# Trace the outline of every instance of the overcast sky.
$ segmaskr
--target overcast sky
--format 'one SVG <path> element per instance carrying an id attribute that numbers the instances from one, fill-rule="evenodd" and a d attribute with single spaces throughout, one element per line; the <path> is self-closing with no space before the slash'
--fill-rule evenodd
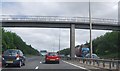
<path id="1" fill-rule="evenodd" d="M 0 11 L 0 14 L 7 15 L 31 15 L 48 16 L 67 16 L 84 17 L 88 17 L 88 2 L 2 2 L 2 14 Z M 59 42 L 59 32 L 61 32 L 61 49 L 67 48 L 70 47 L 70 30 L 68 29 L 50 28 L 19 28 L 15 27 L 13 28 L 5 28 L 6 30 L 14 32 L 18 34 L 27 44 L 32 45 L 35 49 L 40 50 L 45 49 L 49 51 L 56 51 L 58 50 Z M 118 14 L 117 2 L 93 2 L 92 1 L 91 6 L 92 17 L 97 18 L 101 18 L 116 19 L 118 18 Z M 83 44 L 87 41 L 89 41 L 89 30 L 87 29 L 76 29 L 76 40 L 75 45 L 82 44 Z M 105 34 L 107 32 L 111 32 L 111 30 L 92 30 L 92 39 L 96 39 L 95 38 Z"/>

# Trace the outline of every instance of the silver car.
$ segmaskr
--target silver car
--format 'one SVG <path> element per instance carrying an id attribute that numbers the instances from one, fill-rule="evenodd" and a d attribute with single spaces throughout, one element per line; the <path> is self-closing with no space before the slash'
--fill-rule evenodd
<path id="1" fill-rule="evenodd" d="M 99 59 L 99 58 L 96 54 L 92 54 L 92 58 Z M 90 58 L 90 53 L 89 53 L 87 54 L 86 54 L 85 58 Z"/>

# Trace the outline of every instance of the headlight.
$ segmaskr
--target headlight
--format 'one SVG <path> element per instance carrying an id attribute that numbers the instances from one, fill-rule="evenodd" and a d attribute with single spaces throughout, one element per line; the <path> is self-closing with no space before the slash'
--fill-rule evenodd
<path id="1" fill-rule="evenodd" d="M 16 60 L 19 60 L 21 58 L 16 58 Z"/>

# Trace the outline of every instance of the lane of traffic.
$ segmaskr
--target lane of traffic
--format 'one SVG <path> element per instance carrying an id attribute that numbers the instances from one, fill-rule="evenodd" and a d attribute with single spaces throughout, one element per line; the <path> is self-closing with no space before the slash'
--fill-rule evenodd
<path id="1" fill-rule="evenodd" d="M 80 69 L 80 67 L 75 66 L 62 61 L 61 59 L 59 64 L 54 63 L 50 63 L 46 64 L 45 61 L 44 57 L 37 56 L 33 56 L 35 57 L 26 58 L 26 65 L 21 67 L 21 68 L 16 67 L 12 67 L 2 68 L 5 69 Z"/>
<path id="2" fill-rule="evenodd" d="M 44 61 L 41 63 L 40 63 L 38 67 L 40 67 L 37 69 L 79 69 L 79 68 L 66 63 L 62 61 L 61 60 L 59 64 L 54 63 L 50 63 L 48 64 L 44 63 Z"/>
<path id="3" fill-rule="evenodd" d="M 58 63 L 58 59 L 57 59 L 58 57 L 56 53 L 51 53 L 47 54 L 44 58 L 44 56 L 40 56 L 26 57 L 25 65 L 26 63 L 26 65 L 21 67 L 21 68 L 16 67 L 12 67 L 8 68 L 10 67 L 7 68 L 3 68 L 6 69 L 82 69 L 87 70 L 87 69 L 79 64 L 79 62 L 75 63 L 61 60 L 59 62 L 61 63 Z M 52 62 L 51 60 L 52 58 Z M 57 64 L 56 63 L 57 60 Z"/>
<path id="4" fill-rule="evenodd" d="M 3 69 L 35 69 L 36 66 L 39 65 L 39 61 L 41 60 L 39 56 L 35 56 L 31 57 L 27 57 L 25 62 L 25 66 L 20 67 L 22 68 L 14 66 L 3 67 Z"/>
<path id="5" fill-rule="evenodd" d="M 40 64 L 38 63 L 42 60 L 41 59 L 39 56 L 35 56 L 33 57 L 27 58 L 25 63 L 26 65 L 21 67 L 21 69 L 35 69 L 36 66 Z"/>

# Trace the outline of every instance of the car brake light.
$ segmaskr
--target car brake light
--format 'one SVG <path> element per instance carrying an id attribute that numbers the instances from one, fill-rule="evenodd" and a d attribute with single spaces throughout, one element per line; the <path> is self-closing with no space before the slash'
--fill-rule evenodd
<path id="1" fill-rule="evenodd" d="M 18 53 L 16 56 L 16 60 L 19 60 L 20 58 L 19 59 L 20 55 Z"/>
<path id="2" fill-rule="evenodd" d="M 19 58 L 21 56 L 18 54 L 17 53 L 16 58 Z"/>
<path id="3" fill-rule="evenodd" d="M 47 59 L 49 59 L 48 57 Z"/>

